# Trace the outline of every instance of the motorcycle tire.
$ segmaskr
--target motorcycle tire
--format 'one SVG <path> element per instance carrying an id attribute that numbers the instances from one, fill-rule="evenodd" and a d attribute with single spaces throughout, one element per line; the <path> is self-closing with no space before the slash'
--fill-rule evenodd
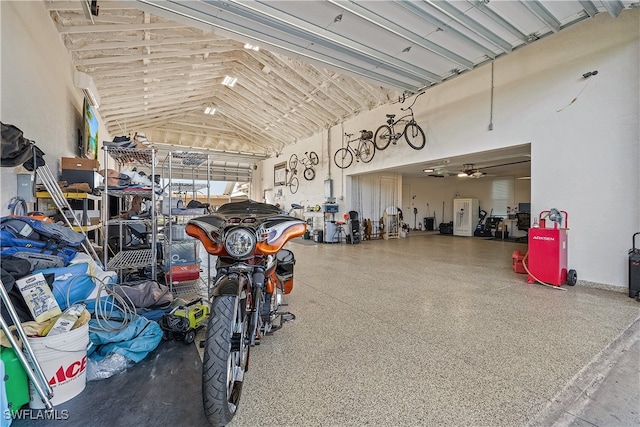
<path id="1" fill-rule="evenodd" d="M 249 358 L 248 319 L 246 307 L 246 300 L 232 295 L 221 295 L 214 298 L 211 305 L 210 318 L 208 323 L 204 350 L 202 380 L 202 390 L 204 410 L 207 418 L 212 426 L 225 426 L 232 420 L 239 406 L 245 372 L 247 367 Z"/>

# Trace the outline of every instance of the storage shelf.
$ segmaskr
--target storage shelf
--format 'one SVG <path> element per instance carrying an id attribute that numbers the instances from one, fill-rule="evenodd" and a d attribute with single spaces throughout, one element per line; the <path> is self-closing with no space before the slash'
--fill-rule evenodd
<path id="1" fill-rule="evenodd" d="M 81 230 L 85 232 L 96 230 L 102 227 L 102 224 L 100 223 L 98 224 L 86 226 L 74 226 L 71 228 L 75 231 L 81 231 Z"/>
<path id="2" fill-rule="evenodd" d="M 152 223 L 152 219 L 148 218 L 144 219 L 127 219 L 129 220 L 121 219 L 112 219 L 107 222 L 107 225 L 118 225 L 123 224 L 121 225 L 132 224 L 150 224 Z"/>
<path id="3" fill-rule="evenodd" d="M 197 167 L 201 165 L 208 160 L 208 154 L 203 153 L 189 152 L 178 152 L 172 152 L 172 162 L 175 161 L 175 163 L 180 164 L 185 167 L 193 168 Z"/>
<path id="4" fill-rule="evenodd" d="M 109 269 L 132 268 L 136 268 L 148 266 L 152 264 L 152 249 L 143 249 L 141 250 L 122 251 L 117 254 L 109 261 L 107 266 Z"/>
<path id="5" fill-rule="evenodd" d="M 207 188 L 207 185 L 203 184 L 183 183 L 173 183 L 171 187 L 172 194 L 180 194 L 184 192 L 191 192 L 196 191 Z"/>
<path id="6" fill-rule="evenodd" d="M 191 296 L 192 297 L 201 297 L 208 298 L 208 292 L 207 285 L 206 281 L 200 278 L 196 280 L 175 283 L 171 285 L 172 291 L 175 297 Z"/>
<path id="7" fill-rule="evenodd" d="M 63 192 L 63 196 L 67 199 L 74 200 L 82 200 L 86 199 L 96 201 L 101 201 L 101 196 L 97 196 L 90 193 L 74 192 Z M 36 198 L 47 199 L 51 199 L 50 193 L 43 191 L 37 191 L 36 194 Z"/>
<path id="8" fill-rule="evenodd" d="M 156 279 L 158 262 L 157 261 L 157 205 L 158 190 L 153 182 L 146 187 L 128 187 L 116 189 L 106 186 L 103 190 L 103 197 L 106 203 L 106 212 L 110 212 L 109 207 L 110 200 L 109 196 L 115 196 L 120 198 L 119 202 L 113 201 L 120 208 L 123 201 L 133 202 L 135 197 L 139 196 L 150 201 L 149 216 L 134 219 L 114 217 L 106 221 L 107 225 L 103 229 L 103 254 L 104 262 L 109 270 L 119 270 L 118 274 L 121 280 L 125 269 L 150 267 L 150 278 Z M 108 165 L 111 159 L 116 162 L 119 174 L 124 165 L 130 166 L 134 163 L 149 169 L 147 173 L 150 178 L 155 178 L 157 158 L 155 149 L 147 148 L 122 148 L 104 145 L 104 164 Z M 130 227 L 135 224 L 145 224 L 144 239 L 146 243 L 141 246 L 149 249 L 123 250 L 123 240 L 127 232 L 133 233 L 133 230 L 119 229 L 116 236 L 111 236 L 109 232 L 111 227 Z M 112 237 L 119 238 L 120 244 L 117 248 L 121 250 L 108 260 L 110 253 L 109 243 Z M 125 233 L 124 237 L 119 234 Z"/>
<path id="9" fill-rule="evenodd" d="M 108 189 L 108 194 L 119 197 L 137 195 L 149 197 L 153 194 L 153 190 L 150 188 L 131 188 L 126 190 L 122 189 Z"/>
<path id="10" fill-rule="evenodd" d="M 120 164 L 123 165 L 127 163 L 139 163 L 143 165 L 150 165 L 155 162 L 154 149 L 122 148 L 105 147 L 106 150 L 113 159 Z"/>

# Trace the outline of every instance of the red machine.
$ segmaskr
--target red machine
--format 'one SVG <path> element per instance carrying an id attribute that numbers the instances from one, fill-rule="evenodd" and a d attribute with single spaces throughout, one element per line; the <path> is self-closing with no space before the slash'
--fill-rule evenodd
<path id="1" fill-rule="evenodd" d="M 568 241 L 567 237 L 568 225 L 568 212 L 553 209 L 549 211 L 542 211 L 539 216 L 539 227 L 533 226 L 528 231 L 528 258 L 526 263 L 528 270 L 528 283 L 534 283 L 538 281 L 558 287 L 565 283 L 571 286 L 575 285 L 577 281 L 577 274 L 575 270 L 568 270 L 567 263 Z M 547 228 L 547 222 L 553 223 L 553 228 Z M 563 217 L 565 228 L 562 227 Z"/>

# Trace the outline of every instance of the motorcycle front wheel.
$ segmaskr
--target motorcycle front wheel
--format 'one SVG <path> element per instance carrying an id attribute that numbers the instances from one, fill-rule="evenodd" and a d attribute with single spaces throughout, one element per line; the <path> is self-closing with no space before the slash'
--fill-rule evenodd
<path id="1" fill-rule="evenodd" d="M 240 400 L 244 378 L 249 356 L 248 323 L 246 305 L 246 300 L 232 295 L 222 295 L 214 298 L 211 305 L 210 316 L 207 328 L 205 347 L 203 362 L 202 385 L 203 404 L 206 417 L 213 426 L 225 426 L 231 421 L 237 411 Z"/>

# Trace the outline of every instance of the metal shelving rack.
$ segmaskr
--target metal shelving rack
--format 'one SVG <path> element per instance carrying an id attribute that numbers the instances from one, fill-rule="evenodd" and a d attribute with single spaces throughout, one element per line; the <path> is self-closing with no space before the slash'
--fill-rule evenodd
<path id="1" fill-rule="evenodd" d="M 211 160 L 209 154 L 200 152 L 170 151 L 162 164 L 162 177 L 167 180 L 166 189 L 167 197 L 172 197 L 178 193 L 191 193 L 193 199 L 197 199 L 197 190 L 207 188 L 207 202 L 210 203 L 210 192 L 209 183 L 211 179 Z M 184 225 L 189 219 L 199 216 L 190 213 L 184 214 L 175 214 L 170 205 L 168 211 L 163 213 L 164 225 L 164 245 L 165 263 L 167 270 L 167 282 L 171 290 L 175 295 L 196 294 L 200 293 L 206 285 L 202 279 L 174 283 L 172 264 L 177 245 L 184 245 L 184 240 L 177 241 L 172 225 Z M 196 176 L 202 176 L 202 168 L 206 168 L 206 184 L 196 184 Z M 198 241 L 194 239 L 193 244 L 194 258 L 197 262 L 199 248 Z M 177 173 L 182 178 L 191 178 L 191 183 L 174 182 Z M 212 260 L 208 257 L 205 270 L 208 274 L 210 264 Z"/>
<path id="2" fill-rule="evenodd" d="M 122 280 L 123 270 L 150 267 L 151 271 L 151 277 L 155 280 L 157 276 L 157 216 L 156 212 L 157 202 L 157 196 L 153 183 L 153 179 L 156 173 L 156 154 L 155 149 L 119 148 L 104 146 L 104 165 L 108 165 L 110 156 L 118 166 L 118 172 L 125 166 L 140 167 L 149 170 L 152 183 L 152 188 L 140 188 L 110 189 L 106 184 L 103 193 L 103 261 L 108 270 L 116 270 Z M 109 196 L 116 196 L 121 200 L 138 195 L 151 201 L 150 214 L 148 218 L 134 219 L 109 219 Z M 143 224 L 150 230 L 149 249 L 123 250 L 124 227 L 133 224 Z M 119 226 L 120 243 L 118 247 L 119 251 L 109 260 L 109 225 L 115 225 Z"/>

